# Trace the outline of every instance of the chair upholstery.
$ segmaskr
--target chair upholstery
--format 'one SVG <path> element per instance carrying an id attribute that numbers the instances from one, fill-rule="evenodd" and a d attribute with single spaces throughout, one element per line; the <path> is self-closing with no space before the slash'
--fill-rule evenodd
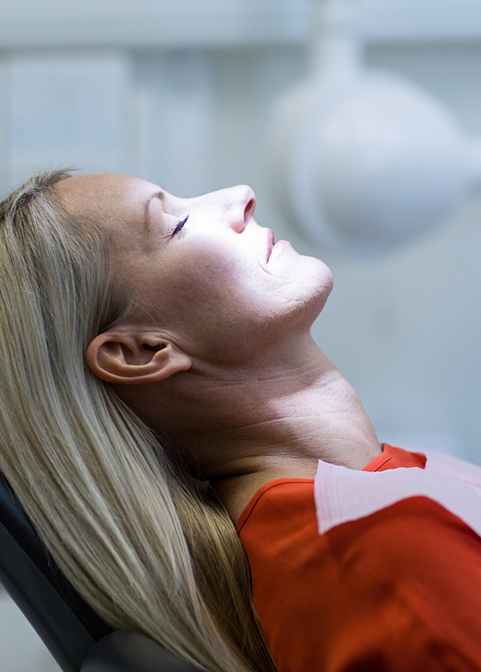
<path id="1" fill-rule="evenodd" d="M 0 473 L 0 581 L 38 633 L 64 672 L 196 672 L 197 668 L 177 658 L 143 635 L 131 632 L 115 632 L 84 602 L 64 576 L 42 543 L 4 477 Z"/>

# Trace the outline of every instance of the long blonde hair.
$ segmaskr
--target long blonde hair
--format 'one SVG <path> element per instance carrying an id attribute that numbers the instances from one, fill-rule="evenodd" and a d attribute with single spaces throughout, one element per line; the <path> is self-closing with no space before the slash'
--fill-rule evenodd
<path id="1" fill-rule="evenodd" d="M 149 429 L 86 367 L 85 350 L 91 339 L 127 314 L 128 302 L 112 280 L 108 236 L 99 229 L 82 226 L 67 216 L 51 187 L 70 174 L 60 171 L 37 175 L 0 203 L 0 466 L 53 557 L 83 598 L 115 629 L 133 629 L 147 634 L 166 648 L 203 669 L 214 672 L 275 671 L 274 666 L 253 612 L 248 563 L 234 528 L 223 507 L 174 462 Z"/>

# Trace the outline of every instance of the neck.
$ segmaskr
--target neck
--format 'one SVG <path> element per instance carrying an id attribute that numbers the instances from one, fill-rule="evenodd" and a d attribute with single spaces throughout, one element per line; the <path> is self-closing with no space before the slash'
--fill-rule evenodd
<path id="1" fill-rule="evenodd" d="M 169 432 L 187 461 L 199 468 L 204 477 L 213 481 L 214 487 L 235 520 L 253 494 L 261 485 L 277 478 L 291 477 L 314 478 L 318 459 L 356 469 L 363 469 L 381 450 L 371 424 L 359 399 L 352 388 L 308 335 L 301 345 L 297 341 L 295 351 L 289 348 L 264 362 L 255 361 L 244 367 L 230 368 L 196 363 L 189 372 L 171 379 L 168 394 L 170 409 L 163 413 L 156 404 L 156 417 L 145 418 L 152 427 L 158 424 Z"/>

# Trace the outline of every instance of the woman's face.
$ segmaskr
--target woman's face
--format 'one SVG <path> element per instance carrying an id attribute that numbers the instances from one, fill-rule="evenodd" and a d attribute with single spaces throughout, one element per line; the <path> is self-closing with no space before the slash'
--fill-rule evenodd
<path id="1" fill-rule="evenodd" d="M 151 324 L 160 329 L 191 355 L 239 362 L 256 348 L 279 338 L 293 330 L 308 328 L 324 305 L 332 285 L 331 272 L 320 260 L 297 254 L 287 241 L 279 241 L 274 245 L 272 231 L 259 226 L 254 220 L 255 196 L 250 187 L 240 186 L 189 199 L 177 198 L 149 182 L 116 175 L 89 175 L 69 179 L 57 186 L 68 208 L 110 229 L 117 244 L 115 271 L 128 290 L 138 294 L 143 310 L 137 310 L 129 319 Z"/>

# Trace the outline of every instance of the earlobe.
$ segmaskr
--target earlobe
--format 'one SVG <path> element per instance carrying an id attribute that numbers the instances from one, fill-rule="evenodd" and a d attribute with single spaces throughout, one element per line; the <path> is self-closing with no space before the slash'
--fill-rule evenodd
<path id="1" fill-rule="evenodd" d="M 190 357 L 174 344 L 158 335 L 151 333 L 131 333 L 117 329 L 113 329 L 96 336 L 88 346 L 86 355 L 88 366 L 97 377 L 112 384 L 145 384 L 163 381 L 178 372 L 188 370 L 192 363 Z"/>

